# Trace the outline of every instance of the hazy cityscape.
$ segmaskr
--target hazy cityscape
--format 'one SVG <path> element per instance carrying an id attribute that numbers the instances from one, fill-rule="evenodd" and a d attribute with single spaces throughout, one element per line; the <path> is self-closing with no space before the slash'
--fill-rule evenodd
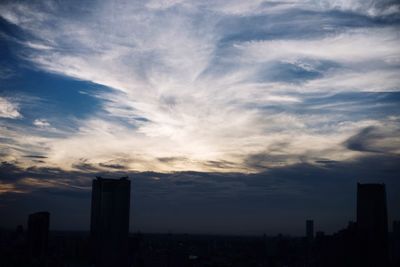
<path id="1" fill-rule="evenodd" d="M 0 0 L 0 267 L 341 267 L 400 267 L 400 0 Z"/>
<path id="2" fill-rule="evenodd" d="M 100 267 L 123 266 L 240 266 L 274 266 L 278 267 L 291 266 L 366 266 L 374 267 L 383 266 L 400 266 L 400 221 L 393 221 L 392 233 L 388 231 L 388 222 L 385 184 L 357 184 L 356 192 L 357 196 L 356 221 L 352 222 L 332 235 L 328 235 L 321 231 L 314 232 L 314 219 L 305 220 L 305 236 L 288 236 L 283 233 L 275 236 L 236 236 L 177 234 L 169 233 L 151 234 L 138 232 L 129 234 L 129 217 L 131 184 L 128 177 L 113 179 L 97 177 L 92 183 L 91 217 L 90 233 L 85 232 L 49 231 L 51 215 L 44 211 L 28 215 L 27 229 L 20 225 L 13 231 L 3 229 L 0 233 L 0 263 L 2 267 L 37 266 L 96 266 Z"/>

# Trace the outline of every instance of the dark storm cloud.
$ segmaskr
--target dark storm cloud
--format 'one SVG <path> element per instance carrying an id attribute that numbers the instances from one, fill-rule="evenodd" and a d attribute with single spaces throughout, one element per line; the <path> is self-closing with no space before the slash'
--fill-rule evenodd
<path id="1" fill-rule="evenodd" d="M 99 163 L 99 166 L 102 167 L 114 169 L 118 169 L 122 170 L 127 168 L 125 166 L 120 164 L 106 163 Z"/>
<path id="2" fill-rule="evenodd" d="M 0 163 L 0 172 L 2 177 L 1 177 L 3 181 L 6 180 L 13 180 L 13 177 L 11 177 L 15 174 L 19 174 L 21 170 L 15 165 L 4 161 Z"/>
<path id="3" fill-rule="evenodd" d="M 379 138 L 383 137 L 382 135 L 377 133 L 376 131 L 377 131 L 376 127 L 371 126 L 364 129 L 357 134 L 357 135 L 353 136 L 348 140 L 345 143 L 348 149 L 359 151 L 375 152 L 379 152 L 379 150 L 373 149 L 371 147 L 371 141 L 376 139 Z"/>
<path id="4" fill-rule="evenodd" d="M 315 163 L 318 163 L 326 165 L 334 164 L 338 163 L 338 161 L 332 160 L 316 160 Z"/>
<path id="5" fill-rule="evenodd" d="M 44 159 L 49 158 L 47 156 L 37 155 L 27 155 L 23 157 L 29 158 Z"/>
<path id="6" fill-rule="evenodd" d="M 189 160 L 187 158 L 183 157 L 161 157 L 156 159 L 159 161 L 165 163 L 177 162 Z"/>
<path id="7" fill-rule="evenodd" d="M 400 148 L 400 144 L 399 140 L 398 135 L 399 128 L 389 129 L 382 128 L 371 126 L 363 129 L 358 133 L 350 138 L 345 142 L 345 146 L 349 149 L 357 151 L 366 152 L 389 153 L 394 153 L 398 152 Z"/>
<path id="8" fill-rule="evenodd" d="M 74 168 L 78 170 L 85 172 L 92 172 L 100 170 L 98 168 L 98 167 L 90 163 L 89 164 L 87 159 L 82 159 L 78 162 L 73 164 L 73 168 Z"/>
<path id="9" fill-rule="evenodd" d="M 17 188 L 21 185 L 21 189 L 28 189 L 33 191 L 37 189 L 36 187 L 28 184 L 19 184 L 23 179 L 28 178 L 32 178 L 37 180 L 39 185 L 41 181 L 53 181 L 56 183 L 51 187 L 59 187 L 61 188 L 71 186 L 82 187 L 90 185 L 88 182 L 91 175 L 83 172 L 73 171 L 64 171 L 58 168 L 40 167 L 35 167 L 23 168 L 19 167 L 17 163 L 2 162 L 0 165 L 0 181 L 14 184 Z M 57 182 L 61 180 L 68 181 L 61 185 L 57 186 Z M 43 184 L 43 188 L 47 188 L 46 183 Z"/>
<path id="10" fill-rule="evenodd" d="M 244 163 L 244 164 L 250 168 L 264 169 L 270 167 L 268 166 L 273 166 L 279 164 L 284 164 L 288 158 L 290 156 L 282 154 L 283 155 L 274 155 L 268 152 L 263 152 L 265 153 L 258 153 L 249 155 L 245 158 Z"/>
<path id="11" fill-rule="evenodd" d="M 229 161 L 225 160 L 221 160 L 219 161 L 207 161 L 203 163 L 204 166 L 213 168 L 222 169 L 228 169 L 232 168 L 236 166 L 236 163 L 234 162 Z"/>

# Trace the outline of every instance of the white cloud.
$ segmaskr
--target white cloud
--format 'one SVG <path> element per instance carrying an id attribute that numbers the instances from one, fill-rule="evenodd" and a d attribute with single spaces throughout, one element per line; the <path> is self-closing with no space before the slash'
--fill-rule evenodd
<path id="1" fill-rule="evenodd" d="M 312 39 L 257 41 L 247 42 L 234 46 L 241 52 L 237 54 L 237 61 L 242 62 L 248 61 L 252 63 L 279 60 L 300 60 L 306 58 L 331 60 L 338 63 L 347 64 L 356 64 L 361 62 L 384 61 L 399 56 L 399 49 L 397 44 L 400 40 L 400 36 L 396 28 L 388 27 L 386 28 L 373 29 L 369 28 L 358 30 L 353 30 L 325 37 Z"/>
<path id="2" fill-rule="evenodd" d="M 370 16 L 382 16 L 398 14 L 400 10 L 400 5 L 397 1 L 389 0 L 323 0 L 321 1 L 314 1 L 320 8 L 327 9 L 336 9 L 364 14 Z"/>
<path id="3" fill-rule="evenodd" d="M 0 96 L 0 116 L 1 118 L 5 118 L 16 119 L 22 117 L 21 113 L 20 115 L 18 104 L 12 102 L 8 99 Z"/>
<path id="4" fill-rule="evenodd" d="M 22 125 L 15 126 L 11 124 L 6 124 L 0 121 L 0 138 L 3 140 L 0 144 L 0 149 L 2 152 L 0 156 L 1 161 L 9 162 L 21 166 L 19 167 L 26 168 L 32 166 L 31 158 L 25 158 L 25 156 L 34 154 L 41 155 L 45 155 L 49 150 L 48 142 L 54 138 L 50 137 L 46 137 L 42 136 L 33 130 Z M 40 164 L 36 162 L 34 163 L 36 166 Z"/>
<path id="5" fill-rule="evenodd" d="M 45 119 L 35 119 L 33 123 L 36 126 L 40 128 L 45 128 L 50 126 L 51 124 Z"/>
<path id="6" fill-rule="evenodd" d="M 12 4 L 3 6 L 0 15 L 35 36 L 37 40 L 21 43 L 30 50 L 22 55 L 43 70 L 112 87 L 112 92 L 95 95 L 102 100 L 102 110 L 77 122 L 79 129 L 62 137 L 46 138 L 46 163 L 70 169 L 82 158 L 95 165 L 121 158 L 129 169 L 169 171 L 189 169 L 196 170 L 215 170 L 204 166 L 207 161 L 227 160 L 233 162 L 231 170 L 250 171 L 242 163 L 246 156 L 265 151 L 288 158 L 286 163 L 294 163 L 303 158 L 324 157 L 334 159 L 348 159 L 359 153 L 345 150 L 341 144 L 359 130 L 355 122 L 345 128 L 331 122 L 330 116 L 293 114 L 284 110 L 303 102 L 302 94 L 372 91 L 399 91 L 399 78 L 396 74 L 400 55 L 398 44 L 400 40 L 397 27 L 364 27 L 356 30 L 346 27 L 310 38 L 304 37 L 267 40 L 220 42 L 226 37 L 220 22 L 227 18 L 234 19 L 272 11 L 281 12 L 294 7 L 318 10 L 337 9 L 355 11 L 375 15 L 391 13 L 386 9 L 378 7 L 364 7 L 361 1 L 353 1 L 348 5 L 342 1 L 326 1 L 322 5 L 309 1 L 268 2 L 258 1 L 217 1 L 198 3 L 190 1 L 151 1 L 143 5 L 139 2 L 129 4 L 113 1 L 88 7 L 84 16 L 58 13 L 57 4 L 32 5 Z M 312 78 L 291 82 L 286 79 L 273 79 L 272 73 L 279 64 L 288 66 L 298 72 L 319 74 Z M 165 157 L 176 157 L 184 160 L 166 164 L 156 160 Z M 44 119 L 36 119 L 33 124 L 39 127 L 49 127 L 50 123 Z M 282 109 L 277 111 L 265 109 L 266 105 L 276 105 Z M 18 109 L 9 109 L 6 113 L 19 117 Z M 335 67 L 325 69 L 320 66 L 327 62 Z M 43 140 L 36 136 L 32 142 L 36 145 Z M 275 144 L 285 144 L 277 150 Z"/>

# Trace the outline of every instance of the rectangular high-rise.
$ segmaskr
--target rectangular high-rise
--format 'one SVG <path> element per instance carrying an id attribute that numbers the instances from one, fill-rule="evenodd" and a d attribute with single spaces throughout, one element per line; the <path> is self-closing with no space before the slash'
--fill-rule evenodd
<path id="1" fill-rule="evenodd" d="M 393 221 L 393 233 L 392 258 L 395 264 L 400 265 L 400 221 Z"/>
<path id="2" fill-rule="evenodd" d="M 127 258 L 128 248 L 129 222 L 130 196 L 131 187 L 130 182 L 126 176 L 120 179 L 107 179 L 99 177 L 92 182 L 92 189 L 91 222 L 91 237 L 92 241 L 93 257 L 96 267 L 127 266 L 128 262 Z"/>
<path id="3" fill-rule="evenodd" d="M 388 220 L 387 215 L 386 192 L 384 184 L 362 184 L 358 183 L 357 190 L 357 233 L 359 245 L 359 266 L 385 266 L 388 258 Z"/>
<path id="4" fill-rule="evenodd" d="M 400 221 L 393 221 L 393 235 L 398 238 L 400 238 Z"/>
<path id="5" fill-rule="evenodd" d="M 42 263 L 45 261 L 47 253 L 48 241 L 49 228 L 50 212 L 35 212 L 37 213 L 30 214 L 28 218 L 28 239 L 29 251 L 30 257 L 33 262 L 38 262 Z"/>

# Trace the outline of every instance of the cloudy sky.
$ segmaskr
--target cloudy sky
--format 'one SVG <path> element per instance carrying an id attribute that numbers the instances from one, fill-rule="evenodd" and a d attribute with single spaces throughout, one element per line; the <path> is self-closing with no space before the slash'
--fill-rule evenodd
<path id="1" fill-rule="evenodd" d="M 400 192 L 400 133 L 400 4 L 391 0 L 303 0 L 263 1 L 221 0 L 209 1 L 156 0 L 148 1 L 0 1 L 0 175 L 0 214 L 12 214 L 4 225 L 11 226 L 24 219 L 27 213 L 39 209 L 55 210 L 61 206 L 66 207 L 62 214 L 54 215 L 54 228 L 68 228 L 63 218 L 75 213 L 76 229 L 87 229 L 90 189 L 90 181 L 97 173 L 112 176 L 129 174 L 133 180 L 134 199 L 131 228 L 152 231 L 242 232 L 249 233 L 286 231 L 292 233 L 303 232 L 302 220 L 311 216 L 328 230 L 334 230 L 354 218 L 355 189 L 357 181 L 384 182 L 388 185 L 389 214 L 400 217 L 396 193 Z M 295 222 L 282 224 L 282 220 Z"/>

